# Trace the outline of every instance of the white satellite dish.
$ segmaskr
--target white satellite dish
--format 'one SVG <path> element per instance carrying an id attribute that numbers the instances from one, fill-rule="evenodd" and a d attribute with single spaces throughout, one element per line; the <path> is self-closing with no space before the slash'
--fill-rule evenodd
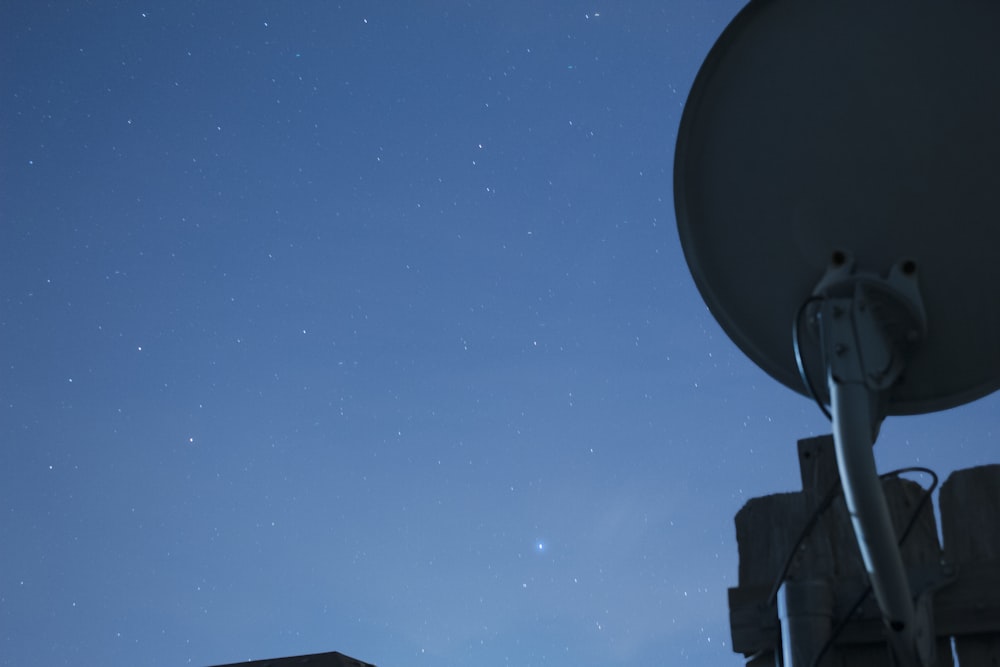
<path id="1" fill-rule="evenodd" d="M 756 363 L 781 383 L 832 405 L 838 463 L 859 543 L 897 655 L 910 665 L 927 663 L 926 636 L 917 646 L 921 620 L 915 612 L 876 473 L 871 445 L 884 416 L 946 410 L 1000 389 L 1000 41 L 1000 3 L 988 1 L 754 0 L 728 26 L 705 60 L 688 98 L 677 138 L 674 185 L 679 234 L 691 273 L 708 307 L 730 337 Z"/>

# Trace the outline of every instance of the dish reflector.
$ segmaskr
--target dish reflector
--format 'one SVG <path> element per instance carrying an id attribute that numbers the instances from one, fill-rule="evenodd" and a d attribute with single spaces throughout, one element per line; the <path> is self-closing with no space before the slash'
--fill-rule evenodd
<path id="1" fill-rule="evenodd" d="M 927 332 L 901 378 L 889 391 L 888 414 L 909 414 L 945 409 L 982 397 L 1000 387 L 1000 45 L 1000 3 L 982 0 L 896 2 L 772 0 L 751 2 L 724 31 L 699 72 L 684 110 L 676 146 L 674 188 L 679 233 L 688 265 L 705 302 L 727 333 L 756 364 L 788 387 L 806 394 L 797 370 L 791 337 L 792 324 L 838 250 L 852 254 L 860 270 L 884 276 L 901 257 L 916 261 L 927 322 Z M 807 345 L 805 367 L 822 372 L 818 345 Z M 814 379 L 824 398 L 828 396 L 824 377 Z"/>

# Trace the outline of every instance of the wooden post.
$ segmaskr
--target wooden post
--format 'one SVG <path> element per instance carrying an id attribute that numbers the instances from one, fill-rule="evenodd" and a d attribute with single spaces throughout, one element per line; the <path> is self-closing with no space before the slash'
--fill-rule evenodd
<path id="1" fill-rule="evenodd" d="M 928 500 L 915 515 L 927 492 L 918 483 L 892 477 L 882 482 L 897 536 L 913 520 L 914 524 L 900 551 L 916 594 L 932 590 L 937 655 L 934 667 L 953 667 L 951 637 L 955 635 L 960 667 L 1000 666 L 1000 465 L 955 472 L 941 489 L 941 509 L 947 566 L 943 566 L 932 505 Z M 780 628 L 772 594 L 787 558 L 808 523 L 831 491 L 840 492 L 832 436 L 823 436 L 798 442 L 803 491 L 750 499 L 735 517 L 739 556 L 739 586 L 728 590 L 733 650 L 754 657 L 748 664 L 754 667 L 775 665 L 775 652 L 780 650 Z M 793 582 L 828 581 L 834 594 L 833 623 L 840 624 L 867 587 L 867 579 L 844 501 L 840 493 L 816 522 L 797 549 L 785 579 Z M 881 613 L 871 595 L 845 624 L 823 663 L 824 667 L 880 667 L 890 663 Z"/>
<path id="2" fill-rule="evenodd" d="M 961 571 L 974 571 L 981 568 L 980 585 L 969 591 L 959 611 L 965 615 L 960 630 L 969 630 L 968 634 L 956 632 L 955 645 L 960 667 L 1000 666 L 1000 631 L 975 632 L 982 625 L 995 625 L 1000 615 L 998 596 L 1000 589 L 1000 464 L 955 471 L 942 486 L 940 500 L 945 559 Z M 994 623 L 988 622 L 992 615 Z"/>

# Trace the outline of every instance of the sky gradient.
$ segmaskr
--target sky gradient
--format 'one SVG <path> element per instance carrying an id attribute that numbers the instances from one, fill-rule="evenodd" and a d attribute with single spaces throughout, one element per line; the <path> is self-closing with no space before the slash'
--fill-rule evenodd
<path id="1" fill-rule="evenodd" d="M 795 439 L 830 432 L 820 411 L 748 362 L 714 322 L 690 278 L 676 234 L 672 195 L 673 146 L 686 94 L 710 46 L 742 2 L 643 2 L 332 2 L 6 3 L 0 9 L 0 455 L 0 665 L 204 665 L 335 650 L 383 667 L 456 666 L 741 665 L 730 649 L 725 588 L 737 585 L 734 515 L 749 497 L 799 489 Z M 946 413 L 888 420 L 876 449 L 880 470 L 917 464 L 948 471 L 997 461 L 1000 401 L 994 396 Z"/>

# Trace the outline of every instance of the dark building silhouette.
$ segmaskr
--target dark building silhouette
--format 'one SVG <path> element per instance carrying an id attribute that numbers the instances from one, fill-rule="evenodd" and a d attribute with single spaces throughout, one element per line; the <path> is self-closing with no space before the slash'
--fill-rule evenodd
<path id="1" fill-rule="evenodd" d="M 355 659 L 337 652 L 330 652 L 326 653 L 315 654 L 241 662 L 215 666 L 215 667 L 297 667 L 301 666 L 312 667 L 375 667 L 375 665 Z"/>

